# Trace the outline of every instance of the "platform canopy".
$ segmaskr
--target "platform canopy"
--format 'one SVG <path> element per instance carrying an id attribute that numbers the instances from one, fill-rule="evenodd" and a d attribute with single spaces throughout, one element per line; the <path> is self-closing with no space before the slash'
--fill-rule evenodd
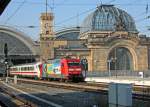
<path id="1" fill-rule="evenodd" d="M 33 58 L 35 61 L 35 57 L 38 56 L 39 56 L 39 54 L 37 50 L 38 47 L 35 42 L 31 41 L 33 40 L 31 39 L 25 34 L 13 28 L 6 26 L 0 26 L 0 61 L 3 62 L 2 60 L 6 59 L 5 58 L 4 52 L 4 48 L 5 44 L 7 44 L 8 50 L 8 59 L 14 63 L 19 63 L 32 62 Z"/>

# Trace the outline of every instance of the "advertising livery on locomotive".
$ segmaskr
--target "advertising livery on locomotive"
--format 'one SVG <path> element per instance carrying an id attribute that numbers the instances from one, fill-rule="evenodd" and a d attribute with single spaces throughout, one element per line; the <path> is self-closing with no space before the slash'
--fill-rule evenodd
<path id="1" fill-rule="evenodd" d="M 27 64 L 14 66 L 10 67 L 9 71 L 10 75 L 10 76 L 17 75 L 22 77 L 26 77 L 42 79 L 52 79 L 69 80 L 74 80 L 83 81 L 84 77 L 83 79 L 82 70 L 82 65 L 80 63 L 80 59 L 64 58 L 62 59 L 58 59 L 50 60 L 46 63 L 40 63 L 42 62 Z"/>

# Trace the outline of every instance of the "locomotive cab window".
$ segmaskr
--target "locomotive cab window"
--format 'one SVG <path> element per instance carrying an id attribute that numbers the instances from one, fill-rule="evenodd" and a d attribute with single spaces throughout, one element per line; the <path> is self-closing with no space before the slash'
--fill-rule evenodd
<path id="1" fill-rule="evenodd" d="M 80 63 L 74 62 L 70 62 L 69 61 L 68 66 L 80 66 Z"/>
<path id="2" fill-rule="evenodd" d="M 63 64 L 62 62 L 61 67 L 64 67 L 64 63 Z"/>

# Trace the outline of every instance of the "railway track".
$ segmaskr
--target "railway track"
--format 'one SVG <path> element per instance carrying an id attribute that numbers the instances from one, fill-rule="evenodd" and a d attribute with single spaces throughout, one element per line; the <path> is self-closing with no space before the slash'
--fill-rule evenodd
<path id="1" fill-rule="evenodd" d="M 110 84 L 106 83 L 84 83 L 86 82 L 78 83 L 73 83 L 71 82 L 67 83 L 52 81 L 54 82 L 42 80 L 38 80 L 24 79 L 18 79 L 18 82 L 28 83 L 31 84 L 41 85 L 50 87 L 61 88 L 72 90 L 76 90 L 88 92 L 98 92 L 102 94 L 106 94 L 107 96 L 108 92 L 108 85 Z M 150 86 L 149 86 L 133 85 L 133 98 L 136 99 L 150 101 Z"/>
<path id="2" fill-rule="evenodd" d="M 99 84 L 98 86 L 94 85 L 96 86 L 93 85 L 92 87 L 90 84 L 80 83 L 71 83 L 73 82 L 70 83 L 56 82 L 45 81 L 41 80 L 37 80 L 23 79 L 18 79 L 18 82 L 28 83 L 32 84 L 36 84 L 50 87 L 61 88 L 72 90 L 84 91 L 91 92 L 106 92 L 106 86 L 103 84 Z"/>
<path id="3" fill-rule="evenodd" d="M 2 106 L 3 107 L 11 107 L 9 106 L 14 107 L 37 107 L 37 105 L 36 105 L 31 102 L 27 100 L 22 98 L 23 97 L 20 97 L 17 95 L 10 89 L 4 86 L 0 85 L 0 93 L 1 91 L 0 99 L 0 103 Z"/>
<path id="4" fill-rule="evenodd" d="M 74 90 L 86 91 L 89 92 L 89 91 L 94 92 L 99 92 L 103 94 L 108 94 L 108 85 L 110 84 L 106 83 L 84 83 L 86 82 L 80 83 L 71 83 L 73 82 L 69 83 L 55 82 L 44 81 L 38 80 L 39 81 L 35 80 L 31 80 L 22 79 L 18 80 L 21 82 L 32 83 L 37 84 L 50 86 L 58 88 L 62 88 Z M 133 97 L 134 99 L 145 100 L 147 101 L 150 100 L 150 86 L 149 86 L 133 85 Z"/>
<path id="5" fill-rule="evenodd" d="M 4 102 L 0 101 L 0 107 L 7 107 L 5 103 L 4 105 Z"/>

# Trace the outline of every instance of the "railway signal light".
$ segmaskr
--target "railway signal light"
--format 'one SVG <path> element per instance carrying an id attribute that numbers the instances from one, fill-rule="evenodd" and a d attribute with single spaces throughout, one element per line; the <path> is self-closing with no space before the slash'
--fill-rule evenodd
<path id="1" fill-rule="evenodd" d="M 4 52 L 6 60 L 7 59 L 8 53 L 8 46 L 6 42 L 4 46 Z"/>
<path id="2" fill-rule="evenodd" d="M 88 62 L 86 58 L 82 59 L 81 60 L 81 64 L 83 64 L 85 70 L 87 71 L 88 69 Z"/>
<path id="3" fill-rule="evenodd" d="M 1 15 L 11 0 L 0 0 L 0 15 Z"/>
<path id="4" fill-rule="evenodd" d="M 88 60 L 85 58 L 81 59 L 81 62 L 80 62 L 83 67 L 83 71 L 84 69 L 83 74 L 84 78 L 86 78 L 86 73 L 88 70 Z"/>

